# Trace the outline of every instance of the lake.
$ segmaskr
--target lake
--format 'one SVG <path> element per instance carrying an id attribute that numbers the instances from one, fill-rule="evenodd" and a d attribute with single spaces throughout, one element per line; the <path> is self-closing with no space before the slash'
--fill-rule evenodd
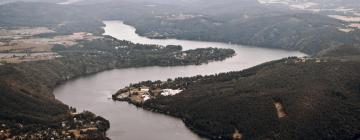
<path id="1" fill-rule="evenodd" d="M 116 69 L 102 72 L 92 75 L 78 78 L 67 82 L 54 90 L 54 94 L 56 98 L 68 105 L 75 107 L 80 111 L 84 110 L 88 110 L 109 120 L 111 124 L 111 128 L 107 133 L 110 138 L 116 140 L 138 140 L 142 139 L 153 140 L 171 139 L 174 140 L 197 140 L 202 139 L 187 128 L 181 120 L 173 117 L 144 110 L 136 107 L 125 102 L 115 102 L 111 100 L 111 95 L 121 88 L 127 86 L 131 83 L 135 83 L 147 80 L 165 80 L 168 78 L 182 77 L 213 74 L 222 72 L 237 71 L 247 68 L 269 61 L 291 56 L 305 56 L 305 54 L 295 51 L 289 51 L 251 47 L 213 42 L 192 41 L 172 39 L 151 39 L 137 35 L 134 27 L 125 24 L 121 21 L 104 21 L 105 25 L 105 31 L 104 35 L 109 35 L 121 40 L 128 40 L 136 43 L 166 45 L 182 45 L 185 50 L 191 49 L 208 47 L 229 48 L 236 50 L 236 56 L 222 61 L 199 65 L 167 67 L 157 67 L 159 66 L 136 68 Z"/>

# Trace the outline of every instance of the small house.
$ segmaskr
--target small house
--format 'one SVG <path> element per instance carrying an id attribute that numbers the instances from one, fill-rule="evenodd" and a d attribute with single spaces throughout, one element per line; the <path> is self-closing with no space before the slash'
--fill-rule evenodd
<path id="1" fill-rule="evenodd" d="M 145 92 L 149 92 L 150 88 L 145 86 L 141 86 L 143 87 L 140 87 L 140 91 Z"/>
<path id="2" fill-rule="evenodd" d="M 175 90 L 171 89 L 163 89 L 162 93 L 160 94 L 163 96 L 173 96 L 183 91 L 179 89 Z"/>
<path id="3" fill-rule="evenodd" d="M 147 100 L 151 99 L 150 95 L 142 95 L 143 101 L 147 101 Z"/>

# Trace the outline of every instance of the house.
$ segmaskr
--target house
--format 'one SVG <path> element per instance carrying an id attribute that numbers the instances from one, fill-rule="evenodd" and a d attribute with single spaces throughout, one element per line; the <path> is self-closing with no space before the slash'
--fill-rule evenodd
<path id="1" fill-rule="evenodd" d="M 163 96 L 173 96 L 183 91 L 179 89 L 175 90 L 171 89 L 163 89 L 162 93 L 160 94 Z"/>
<path id="2" fill-rule="evenodd" d="M 140 87 L 140 91 L 143 92 L 149 92 L 150 88 L 145 86 L 141 86 L 143 87 Z"/>
<path id="3" fill-rule="evenodd" d="M 304 63 L 308 60 L 310 59 L 306 57 L 300 57 L 302 58 L 297 58 L 295 61 L 295 63 Z"/>
<path id="4" fill-rule="evenodd" d="M 304 63 L 305 61 L 306 63 L 307 59 L 306 57 L 302 57 L 301 59 L 300 57 L 300 62 Z"/>
<path id="5" fill-rule="evenodd" d="M 143 101 L 147 101 L 147 100 L 151 99 L 150 95 L 142 95 Z"/>

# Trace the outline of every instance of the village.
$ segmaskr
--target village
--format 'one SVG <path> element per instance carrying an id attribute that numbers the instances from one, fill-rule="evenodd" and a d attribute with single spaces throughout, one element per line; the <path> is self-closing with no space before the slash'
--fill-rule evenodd
<path id="1" fill-rule="evenodd" d="M 287 59 L 289 60 L 284 61 L 284 63 L 290 64 L 294 64 L 311 63 L 319 63 L 336 62 L 342 62 L 355 61 L 359 61 L 359 56 L 340 57 L 336 58 L 324 57 L 310 57 L 307 56 L 303 57 L 296 57 L 292 59 Z"/>
<path id="2" fill-rule="evenodd" d="M 18 123 L 4 122 L 0 122 L 0 140 L 21 140 L 36 139 L 59 140 L 57 139 L 67 140 L 97 138 L 101 138 L 105 137 L 105 133 L 109 126 L 109 122 L 104 119 L 93 114 L 87 111 L 78 114 L 72 113 L 71 117 L 61 122 L 54 124 L 50 126 L 29 126 L 24 124 Z M 26 131 L 30 129 L 32 131 Z"/>
<path id="3" fill-rule="evenodd" d="M 300 63 L 311 62 L 319 63 L 324 62 L 328 62 L 328 60 L 324 59 L 317 58 L 307 57 L 301 57 L 299 58 L 287 60 L 286 59 L 285 63 L 289 63 L 291 62 L 296 64 Z"/>
<path id="4" fill-rule="evenodd" d="M 113 96 L 113 100 L 124 101 L 128 101 L 135 104 L 142 104 L 146 101 L 161 96 L 173 96 L 183 91 L 184 90 L 176 89 L 162 89 L 158 87 L 154 88 L 151 88 L 143 85 L 139 87 L 127 87 L 120 90 L 115 94 Z"/>

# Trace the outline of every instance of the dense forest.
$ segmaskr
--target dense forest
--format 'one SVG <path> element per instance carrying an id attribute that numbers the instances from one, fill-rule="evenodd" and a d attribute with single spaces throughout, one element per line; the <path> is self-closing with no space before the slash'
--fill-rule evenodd
<path id="1" fill-rule="evenodd" d="M 90 58 L 95 57 L 103 57 L 110 60 L 107 62 L 114 62 L 114 65 L 118 67 L 124 67 L 155 66 L 153 65 L 162 66 L 189 65 L 196 64 L 196 65 L 213 61 L 220 61 L 232 56 L 235 55 L 235 51 L 231 49 L 205 48 L 198 48 L 198 49 L 182 51 L 182 46 L 169 45 L 167 46 L 151 45 L 135 44 L 128 41 L 121 41 L 109 36 L 105 36 L 105 38 L 91 41 L 83 41 L 76 45 L 72 47 L 67 48 L 63 46 L 59 45 L 53 48 L 53 51 L 57 52 L 66 57 L 75 58 L 81 56 L 89 56 Z M 117 61 L 109 61 L 114 58 Z"/>

